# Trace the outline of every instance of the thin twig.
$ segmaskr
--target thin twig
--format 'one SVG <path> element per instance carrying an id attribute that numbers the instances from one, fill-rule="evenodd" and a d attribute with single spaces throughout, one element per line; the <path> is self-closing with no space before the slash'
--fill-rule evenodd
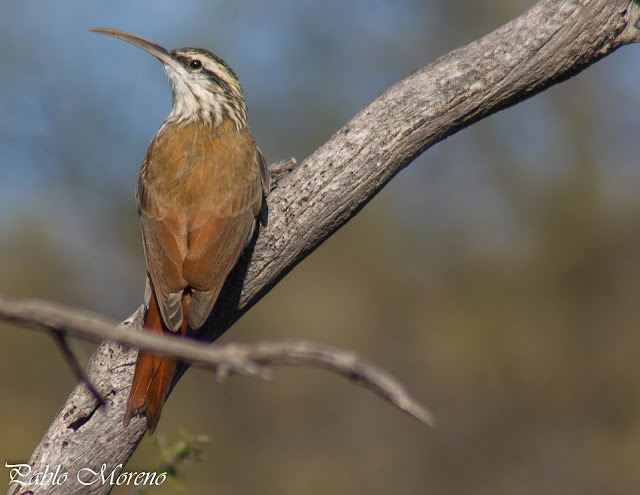
<path id="1" fill-rule="evenodd" d="M 71 349 L 65 335 L 62 331 L 53 331 L 53 335 L 61 350 L 65 359 L 71 368 L 73 372 L 85 385 L 90 392 L 94 397 L 100 406 L 103 406 L 105 403 L 104 399 L 92 382 L 77 359 L 77 358 Z"/>
<path id="2" fill-rule="evenodd" d="M 0 296 L 0 320 L 10 321 L 26 327 L 51 332 L 57 335 L 64 333 L 97 342 L 109 340 L 187 361 L 197 366 L 213 369 L 221 376 L 236 374 L 264 377 L 264 367 L 274 365 L 288 365 L 320 368 L 340 375 L 363 386 L 424 424 L 432 426 L 434 422 L 432 414 L 408 393 L 405 387 L 389 373 L 375 365 L 364 360 L 355 353 L 316 343 L 299 341 L 263 342 L 248 344 L 206 344 L 190 339 L 181 338 L 170 335 L 163 336 L 127 329 L 99 315 L 37 300 L 23 300 Z"/>
<path id="3" fill-rule="evenodd" d="M 410 396 L 405 387 L 394 377 L 386 371 L 377 366 L 362 359 L 354 352 L 312 342 L 298 341 L 282 341 L 278 342 L 258 342 L 250 345 L 234 343 L 224 344 L 218 344 L 217 347 L 235 356 L 241 362 L 248 362 L 260 365 L 278 364 L 283 365 L 306 366 L 328 370 L 363 386 L 423 423 L 434 427 L 435 421 L 432 414 L 423 406 Z"/>

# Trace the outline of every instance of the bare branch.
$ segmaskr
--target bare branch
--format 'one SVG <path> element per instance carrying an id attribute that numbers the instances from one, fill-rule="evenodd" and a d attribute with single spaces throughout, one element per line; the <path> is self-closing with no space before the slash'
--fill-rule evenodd
<path id="1" fill-rule="evenodd" d="M 51 332 L 60 339 L 63 350 L 72 367 L 81 380 L 93 387 L 68 347 L 64 335 L 69 334 L 99 343 L 106 339 L 163 355 L 171 356 L 198 366 L 215 370 L 219 377 L 235 374 L 264 377 L 263 366 L 282 365 L 304 366 L 324 369 L 338 374 L 369 389 L 401 410 L 427 425 L 434 423 L 431 413 L 410 396 L 402 384 L 388 373 L 351 352 L 315 343 L 299 341 L 218 344 L 204 345 L 200 342 L 171 335 L 161 336 L 145 332 L 134 332 L 119 327 L 117 323 L 90 312 L 74 310 L 57 304 L 34 300 L 20 300 L 0 295 L 0 320 L 11 321 L 26 327 Z M 100 406 L 104 402 L 99 392 L 94 387 L 92 391 Z"/>
<path id="2" fill-rule="evenodd" d="M 104 399 L 98 391 L 84 371 L 84 370 L 77 358 L 71 349 L 64 333 L 60 330 L 52 332 L 58 344 L 65 359 L 78 379 L 82 381 L 101 407 L 105 404 Z M 0 295 L 0 304 L 1 306 L 2 299 Z M 0 315 L 1 320 L 3 315 Z"/>
<path id="3" fill-rule="evenodd" d="M 497 111 L 526 99 L 578 73 L 626 43 L 639 40 L 637 25 L 640 15 L 636 0 L 542 0 L 526 13 L 486 36 L 446 55 L 414 73 L 387 90 L 333 135 L 331 139 L 277 182 L 268 199 L 268 223 L 254 240 L 252 257 L 242 261 L 229 278 L 215 308 L 200 337 L 214 339 L 223 333 L 301 261 L 357 213 L 401 170 L 426 149 L 458 131 Z M 135 353 L 106 342 L 96 352 L 89 363 L 89 375 L 100 390 L 107 391 L 108 408 L 95 411 L 95 402 L 83 386 L 72 393 L 30 459 L 30 464 L 41 471 L 47 463 L 61 464 L 70 471 L 88 464 L 113 466 L 127 461 L 145 432 L 144 421 L 133 422 L 125 431 L 121 426 L 127 388 L 130 383 Z M 142 315 L 140 310 L 122 324 L 126 327 L 139 327 Z M 65 486 L 67 494 L 83 493 L 83 487 Z M 109 485 L 94 489 L 94 493 L 109 493 Z M 19 488 L 11 488 L 9 493 L 21 493 Z"/>
<path id="4" fill-rule="evenodd" d="M 223 348 L 228 351 L 236 354 L 241 361 L 246 360 L 259 364 L 301 365 L 320 368 L 339 374 L 367 388 L 424 424 L 433 426 L 435 422 L 431 413 L 408 394 L 403 386 L 393 377 L 385 371 L 363 360 L 355 353 L 315 343 L 300 341 L 290 341 L 288 342 L 266 342 L 249 345 L 234 343 L 226 344 Z"/>

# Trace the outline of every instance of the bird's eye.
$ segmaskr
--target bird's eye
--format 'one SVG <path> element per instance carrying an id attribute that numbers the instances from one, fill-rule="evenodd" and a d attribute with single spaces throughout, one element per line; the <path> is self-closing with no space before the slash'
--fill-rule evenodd
<path id="1" fill-rule="evenodd" d="M 189 67 L 192 69 L 199 69 L 203 66 L 202 65 L 201 61 L 196 59 L 197 60 L 193 60 L 189 63 Z"/>

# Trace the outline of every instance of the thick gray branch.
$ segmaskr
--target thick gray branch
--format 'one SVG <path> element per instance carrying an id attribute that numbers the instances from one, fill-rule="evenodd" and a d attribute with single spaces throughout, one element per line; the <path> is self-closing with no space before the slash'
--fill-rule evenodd
<path id="1" fill-rule="evenodd" d="M 202 335 L 212 339 L 224 332 L 296 265 L 352 217 L 387 183 L 403 168 L 427 148 L 484 117 L 523 100 L 579 72 L 624 44 L 638 40 L 638 6 L 633 0 L 542 0 L 525 14 L 483 38 L 444 56 L 391 87 L 359 113 L 320 148 L 277 182 L 269 198 L 269 222 L 257 237 L 251 259 L 244 261 L 232 275 Z M 144 421 L 136 421 L 124 432 L 120 428 L 127 386 L 131 378 L 134 353 L 105 343 L 93 357 L 89 366 L 89 375 L 113 404 L 105 412 L 91 416 L 93 400 L 83 389 L 74 391 L 34 452 L 30 463 L 40 470 L 47 463 L 64 465 L 67 471 L 104 462 L 112 466 L 126 462 L 145 432 Z M 140 313 L 135 313 L 128 325 L 139 323 Z M 66 493 L 82 493 L 81 488 L 68 487 Z M 67 427 L 74 420 L 78 426 L 75 430 Z M 108 493 L 108 487 L 91 493 Z"/>

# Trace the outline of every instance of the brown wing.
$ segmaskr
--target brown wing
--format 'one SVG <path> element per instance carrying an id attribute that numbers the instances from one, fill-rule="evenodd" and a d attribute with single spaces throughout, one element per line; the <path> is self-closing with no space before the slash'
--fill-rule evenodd
<path id="1" fill-rule="evenodd" d="M 181 302 L 182 292 L 188 285 L 182 275 L 182 264 L 187 252 L 187 236 L 185 227 L 185 222 L 176 215 L 156 209 L 140 213 L 140 218 L 144 250 L 147 267 L 155 290 L 163 318 L 167 327 L 173 331 L 177 331 L 180 327 L 183 317 Z"/>
<path id="2" fill-rule="evenodd" d="M 185 288 L 191 287 L 192 299 L 187 312 L 188 323 L 193 328 L 199 328 L 208 316 L 228 274 L 240 255 L 252 230 L 255 216 L 258 212 L 268 177 L 264 163 L 252 137 L 247 131 L 219 129 L 217 134 L 212 134 L 210 129 L 198 128 L 195 124 L 166 132 L 157 136 L 148 153 L 141 174 L 138 191 L 138 200 L 147 265 L 158 299 L 160 310 L 167 326 L 176 332 L 184 317 L 180 301 Z"/>
<path id="3" fill-rule="evenodd" d="M 266 198 L 270 192 L 271 180 L 269 170 L 266 162 L 261 150 L 257 148 L 258 153 L 257 158 L 259 166 L 261 181 L 262 189 L 264 197 Z"/>
<path id="4" fill-rule="evenodd" d="M 250 204 L 245 203 L 237 215 L 225 217 L 211 216 L 201 228 L 191 233 L 189 237 L 190 248 L 183 265 L 183 274 L 192 289 L 192 298 L 187 315 L 188 324 L 193 328 L 198 328 L 205 322 L 229 273 L 237 261 L 243 249 L 252 230 L 254 215 Z"/>

